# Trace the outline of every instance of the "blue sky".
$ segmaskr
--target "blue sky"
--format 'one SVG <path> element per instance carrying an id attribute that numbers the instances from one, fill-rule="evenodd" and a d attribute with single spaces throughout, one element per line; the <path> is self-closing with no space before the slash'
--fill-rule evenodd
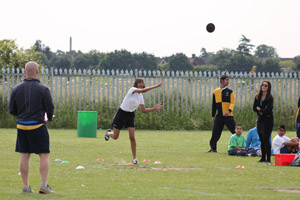
<path id="1" fill-rule="evenodd" d="M 151 53 L 157 56 L 169 56 L 176 53 L 185 53 L 188 57 L 192 54 L 199 55 L 201 48 L 205 48 L 209 52 L 215 52 L 224 48 L 236 49 L 243 34 L 250 39 L 252 44 L 257 45 L 266 44 L 275 48 L 280 57 L 294 57 L 300 54 L 300 11 L 300 0 L 218 0 L 165 0 L 86 0 L 82 1 L 70 0 L 11 0 L 7 1 L 1 0 L 0 5 L 1 9 L 0 16 L 1 22 L 0 39 L 16 39 L 16 43 L 21 47 L 28 48 L 38 39 L 50 47 L 52 51 L 60 50 L 69 51 L 69 39 L 71 35 L 73 42 L 73 50 L 79 50 L 86 52 L 95 49 L 101 52 L 109 52 L 115 50 L 126 49 L 134 53 L 143 52 Z M 211 33 L 206 32 L 205 25 L 211 22 L 216 26 L 215 32 Z"/>

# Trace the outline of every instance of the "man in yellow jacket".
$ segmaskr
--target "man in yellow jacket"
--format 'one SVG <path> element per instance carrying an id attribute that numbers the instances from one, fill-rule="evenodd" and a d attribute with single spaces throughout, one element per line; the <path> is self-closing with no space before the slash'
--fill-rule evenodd
<path id="1" fill-rule="evenodd" d="M 236 133 L 235 132 L 235 121 L 233 117 L 233 110 L 235 103 L 235 99 L 234 94 L 232 90 L 228 88 L 229 80 L 229 76 L 225 75 L 222 75 L 220 79 L 220 87 L 216 89 L 213 91 L 212 112 L 212 121 L 214 125 L 213 124 L 212 136 L 210 141 L 210 145 L 211 149 L 208 152 L 210 153 L 217 152 L 217 143 L 221 136 L 221 134 L 224 126 L 225 124 L 232 134 Z"/>

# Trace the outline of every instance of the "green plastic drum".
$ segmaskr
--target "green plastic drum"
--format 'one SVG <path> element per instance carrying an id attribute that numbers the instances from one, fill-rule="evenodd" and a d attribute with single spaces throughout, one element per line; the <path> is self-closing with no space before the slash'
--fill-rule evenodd
<path id="1" fill-rule="evenodd" d="M 95 111 L 78 111 L 77 130 L 77 136 L 80 137 L 95 137 L 96 139 L 97 133 L 97 112 Z"/>

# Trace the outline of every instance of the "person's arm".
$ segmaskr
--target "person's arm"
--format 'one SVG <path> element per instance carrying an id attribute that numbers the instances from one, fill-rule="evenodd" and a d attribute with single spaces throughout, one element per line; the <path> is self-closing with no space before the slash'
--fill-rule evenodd
<path id="1" fill-rule="evenodd" d="M 233 146 L 234 150 L 237 150 L 235 151 L 240 150 L 246 150 L 244 149 L 246 148 L 242 147 Z"/>
<path id="2" fill-rule="evenodd" d="M 267 103 L 265 107 L 263 109 L 262 107 L 260 111 L 261 113 L 266 115 L 271 113 L 273 109 L 273 101 L 274 103 L 273 97 L 269 97 L 269 100 L 268 98 Z"/>
<path id="3" fill-rule="evenodd" d="M 241 150 L 245 150 L 245 147 L 246 145 L 244 136 L 242 136 L 243 138 L 243 143 L 241 149 Z"/>
<path id="4" fill-rule="evenodd" d="M 14 90 L 13 90 L 10 97 L 9 104 L 9 113 L 11 113 L 13 115 L 17 116 L 18 114 L 18 110 L 17 105 L 14 99 L 15 99 L 15 95 L 16 91 Z"/>
<path id="5" fill-rule="evenodd" d="M 212 122 L 214 122 L 215 118 L 216 111 L 216 107 L 215 94 L 213 93 L 212 107 Z"/>
<path id="6" fill-rule="evenodd" d="M 234 93 L 233 91 L 230 95 L 230 102 L 228 111 L 229 113 L 228 114 L 233 111 L 235 104 L 235 98 Z"/>
<path id="7" fill-rule="evenodd" d="M 259 101 L 255 98 L 257 97 L 255 97 L 253 105 L 253 111 L 257 113 L 259 112 L 258 107 L 259 107 L 258 102 Z"/>
<path id="8" fill-rule="evenodd" d="M 287 146 L 298 146 L 299 144 L 299 140 L 294 138 L 292 139 L 291 140 L 287 142 L 283 142 L 284 145 Z"/>
<path id="9" fill-rule="evenodd" d="M 46 110 L 47 116 L 49 121 L 52 121 L 54 113 L 54 106 L 52 100 L 52 98 L 50 92 L 48 88 L 47 87 L 44 91 L 44 105 Z"/>
<path id="10" fill-rule="evenodd" d="M 153 86 L 142 88 L 144 89 L 138 88 L 137 88 L 132 92 L 135 93 L 144 93 L 148 91 L 162 86 L 164 84 L 162 82 L 158 84 Z"/>
<path id="11" fill-rule="evenodd" d="M 143 113 L 146 113 L 158 110 L 164 107 L 162 106 L 164 105 L 158 104 L 156 104 L 154 108 L 145 108 L 145 105 L 144 104 L 140 104 L 140 107 Z"/>
<path id="12" fill-rule="evenodd" d="M 248 149 L 250 147 L 252 140 L 252 134 L 251 130 L 249 130 L 247 135 L 246 142 L 246 147 L 244 148 Z"/>

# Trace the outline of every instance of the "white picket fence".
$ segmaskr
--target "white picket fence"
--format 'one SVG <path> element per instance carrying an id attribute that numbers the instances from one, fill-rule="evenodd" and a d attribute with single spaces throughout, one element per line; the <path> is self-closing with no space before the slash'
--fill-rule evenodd
<path id="1" fill-rule="evenodd" d="M 179 111 L 192 110 L 196 107 L 211 107 L 212 93 L 215 88 L 219 87 L 219 78 L 222 73 L 220 71 L 208 72 L 194 72 L 154 71 L 122 70 L 118 71 L 110 70 L 71 70 L 52 69 L 42 69 L 39 75 L 40 81 L 50 89 L 54 103 L 56 107 L 72 106 L 76 110 L 82 110 L 94 105 L 115 106 L 119 106 L 128 89 L 132 86 L 136 77 L 143 78 L 146 86 L 154 85 L 160 82 L 164 82 L 163 87 L 152 90 L 144 94 L 146 107 L 150 107 L 158 103 L 163 103 L 165 109 L 170 109 Z M 300 82 L 300 73 L 270 73 L 228 72 L 230 79 L 229 87 L 234 91 L 236 99 L 236 107 L 252 106 L 254 97 L 258 90 L 260 85 L 263 80 L 269 80 L 272 84 L 272 93 L 275 99 L 274 105 L 275 109 L 290 109 L 295 110 L 297 107 L 300 90 L 299 86 Z M 2 86 L 2 103 L 8 103 L 12 88 L 24 79 L 24 69 L 10 69 L 1 68 L 0 83 Z"/>

